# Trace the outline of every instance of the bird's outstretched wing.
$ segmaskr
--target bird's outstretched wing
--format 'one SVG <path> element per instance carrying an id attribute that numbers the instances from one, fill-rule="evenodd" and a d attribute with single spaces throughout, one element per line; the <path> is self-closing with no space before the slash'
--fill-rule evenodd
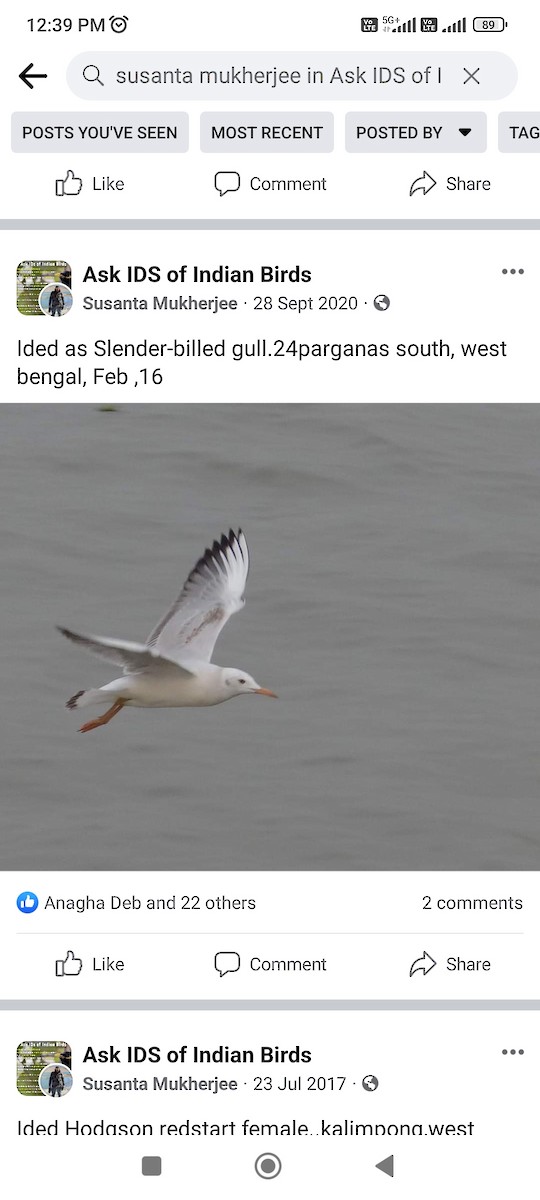
<path id="1" fill-rule="evenodd" d="M 191 676 L 194 672 L 161 655 L 159 651 L 153 649 L 146 645 L 113 639 L 80 635 L 63 627 L 56 626 L 60 633 L 73 642 L 89 650 L 100 657 L 113 662 L 122 667 L 125 673 L 138 671 L 153 668 L 160 671 L 172 670 L 176 673 L 181 672 L 187 676 Z"/>
<path id="2" fill-rule="evenodd" d="M 249 554 L 246 539 L 241 529 L 235 534 L 231 529 L 228 535 L 223 534 L 220 541 L 215 541 L 199 560 L 189 575 L 177 600 L 151 633 L 147 644 L 157 653 L 181 663 L 192 656 L 200 660 L 210 661 L 217 638 L 230 616 L 244 606 L 244 593 L 249 567 Z"/>

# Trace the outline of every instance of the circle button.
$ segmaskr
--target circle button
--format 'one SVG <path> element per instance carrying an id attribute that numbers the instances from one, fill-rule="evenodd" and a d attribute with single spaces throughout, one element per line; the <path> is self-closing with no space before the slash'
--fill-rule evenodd
<path id="1" fill-rule="evenodd" d="M 282 1167 L 282 1163 L 278 1156 L 272 1153 L 260 1154 L 255 1163 L 255 1171 L 261 1178 L 268 1179 L 273 1179 L 277 1177 L 281 1171 Z"/>

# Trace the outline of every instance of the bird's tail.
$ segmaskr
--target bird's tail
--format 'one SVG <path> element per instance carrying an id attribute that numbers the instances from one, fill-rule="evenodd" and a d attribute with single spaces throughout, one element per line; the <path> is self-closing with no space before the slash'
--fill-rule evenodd
<path id="1" fill-rule="evenodd" d="M 87 690 L 82 690 L 73 695 L 66 703 L 66 707 L 71 710 L 77 709 L 91 705 L 109 703 L 111 698 L 105 694 L 102 689 L 91 689 Z"/>

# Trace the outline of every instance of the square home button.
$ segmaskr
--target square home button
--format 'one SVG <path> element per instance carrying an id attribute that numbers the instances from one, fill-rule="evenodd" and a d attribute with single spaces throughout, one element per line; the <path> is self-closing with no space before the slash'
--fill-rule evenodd
<path id="1" fill-rule="evenodd" d="M 142 1159 L 142 1172 L 143 1176 L 160 1176 L 162 1168 L 162 1159 L 158 1156 L 144 1156 Z"/>

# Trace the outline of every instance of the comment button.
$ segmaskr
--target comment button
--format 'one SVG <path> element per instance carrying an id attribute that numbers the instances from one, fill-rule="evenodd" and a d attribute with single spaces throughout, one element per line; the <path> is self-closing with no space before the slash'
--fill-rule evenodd
<path id="1" fill-rule="evenodd" d="M 58 153 L 65 150 L 71 153 L 183 153 L 189 149 L 189 125 L 187 113 L 177 112 L 100 112 L 98 118 L 94 112 L 15 112 L 12 117 L 12 150 L 21 153 Z"/>

